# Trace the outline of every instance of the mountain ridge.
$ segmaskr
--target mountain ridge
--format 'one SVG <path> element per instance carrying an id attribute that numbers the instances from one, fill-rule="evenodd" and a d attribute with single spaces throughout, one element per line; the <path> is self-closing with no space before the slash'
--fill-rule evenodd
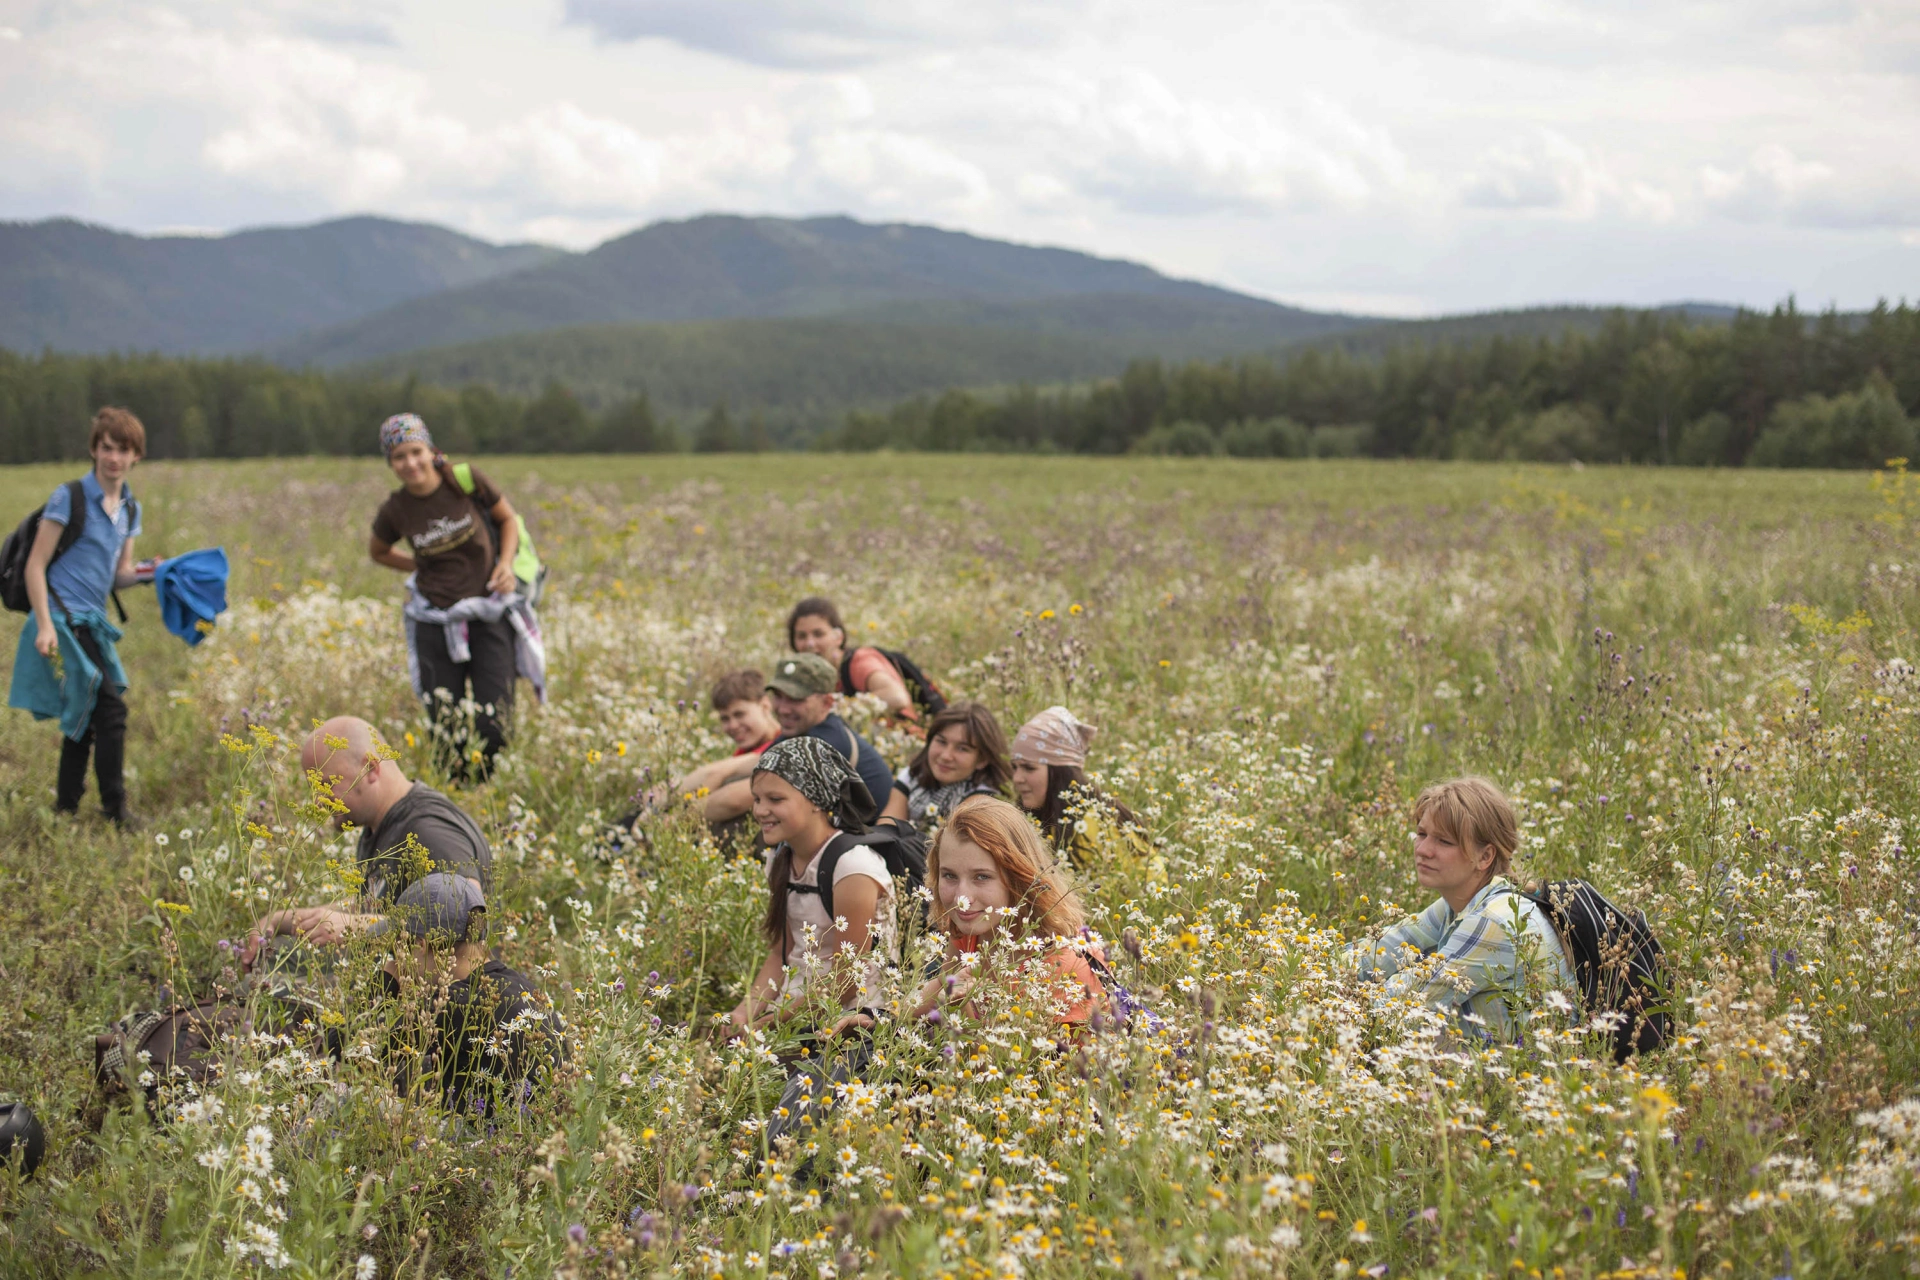
<path id="1" fill-rule="evenodd" d="M 1287 317 L 1304 326 L 1344 325 L 1348 318 L 1310 312 L 1200 282 L 1168 277 L 1145 265 L 1056 247 L 1020 245 L 916 224 L 863 222 L 840 215 L 799 219 L 710 214 L 650 224 L 579 255 L 435 295 L 421 297 L 276 348 L 271 354 L 289 364 L 351 365 L 416 348 L 434 348 L 585 325 L 837 315 L 893 304 L 944 302 L 1008 303 L 1093 295 L 1181 301 L 1244 321 L 1257 332 Z"/>
<path id="2" fill-rule="evenodd" d="M 72 218 L 0 223 L 0 347 L 22 351 L 49 349 L 77 352 L 148 351 L 169 354 L 239 354 L 383 309 L 401 301 L 538 264 L 566 251 L 531 244 L 497 245 L 435 225 L 362 215 L 298 227 L 253 227 L 218 236 L 182 235 L 140 236 Z"/>

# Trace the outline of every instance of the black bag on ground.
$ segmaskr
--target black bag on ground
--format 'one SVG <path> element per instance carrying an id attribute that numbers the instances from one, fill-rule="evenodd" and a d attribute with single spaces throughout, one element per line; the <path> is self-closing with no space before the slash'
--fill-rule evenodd
<path id="1" fill-rule="evenodd" d="M 817 893 L 829 918 L 836 918 L 833 902 L 833 873 L 841 856 L 852 849 L 863 846 L 869 847 L 883 859 L 890 875 L 897 880 L 903 877 L 908 881 L 908 896 L 914 896 L 924 887 L 927 845 L 924 837 L 910 827 L 903 829 L 888 822 L 862 833 L 843 832 L 830 841 L 820 855 L 820 864 L 816 879 L 817 887 L 789 885 L 790 892 Z"/>
<path id="2" fill-rule="evenodd" d="M 188 1005 L 178 1004 L 125 1017 L 94 1039 L 95 1076 L 99 1085 L 110 1097 L 128 1093 L 144 1071 L 152 1073 L 152 1082 L 142 1086 L 149 1114 L 157 1115 L 160 1087 L 185 1080 L 203 1086 L 213 1077 L 222 1054 L 222 1039 L 241 1030 L 247 1007 L 231 1001 L 207 1000 Z"/>
<path id="3" fill-rule="evenodd" d="M 32 609 L 27 587 L 26 567 L 44 512 L 43 506 L 24 517 L 15 530 L 0 542 L 0 601 L 7 610 L 18 613 L 30 613 Z M 67 481 L 71 516 L 63 529 L 48 566 L 71 548 L 83 532 L 87 518 L 87 503 L 82 480 Z M 128 493 L 129 528 L 138 520 L 138 505 Z M 122 623 L 128 618 L 116 590 L 111 596 Z"/>
<path id="4" fill-rule="evenodd" d="M 189 1082 L 202 1087 L 214 1078 L 225 1055 L 225 1040 L 251 1030 L 248 1004 L 234 999 L 208 999 L 129 1015 L 93 1038 L 96 1083 L 110 1099 L 130 1092 L 143 1072 L 152 1072 L 152 1083 L 141 1085 L 149 1115 L 158 1118 L 161 1087 Z M 318 1007 L 287 992 L 271 992 L 275 1028 L 304 1040 L 312 1052 L 339 1058 L 343 1047 L 338 1032 L 323 1031 L 317 1019 Z"/>
<path id="5" fill-rule="evenodd" d="M 1643 911 L 1628 912 L 1614 906 L 1593 885 L 1581 880 L 1549 881 L 1523 895 L 1541 908 L 1555 928 L 1581 989 L 1584 1012 L 1588 1018 L 1608 1011 L 1622 1016 L 1612 1033 L 1614 1060 L 1623 1063 L 1632 1054 L 1653 1051 L 1668 1043 L 1673 1028 L 1665 1004 L 1669 986 L 1662 949 Z"/>
<path id="6" fill-rule="evenodd" d="M 911 700 L 927 715 L 935 715 L 946 709 L 949 704 L 932 679 L 907 655 L 901 652 L 872 646 L 858 646 L 876 648 L 899 672 Z M 842 658 L 839 670 L 840 686 L 844 689 L 852 689 L 851 666 L 856 648 L 850 646 Z"/>

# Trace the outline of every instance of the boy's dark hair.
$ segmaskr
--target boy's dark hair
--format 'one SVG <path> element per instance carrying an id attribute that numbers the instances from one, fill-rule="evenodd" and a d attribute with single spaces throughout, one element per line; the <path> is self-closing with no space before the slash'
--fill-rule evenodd
<path id="1" fill-rule="evenodd" d="M 981 760 L 974 776 L 979 783 L 998 791 L 1012 778 L 1008 743 L 1004 732 L 991 712 L 984 704 L 970 700 L 956 703 L 935 714 L 926 724 L 926 739 L 929 744 L 937 734 L 950 727 L 963 726 L 969 742 L 980 754 Z M 928 748 L 923 745 L 908 766 L 909 776 L 922 786 L 931 787 L 936 784 L 928 760 Z"/>
<path id="2" fill-rule="evenodd" d="M 722 677 L 714 686 L 711 695 L 711 708 L 718 713 L 739 701 L 757 701 L 765 695 L 766 685 L 764 674 L 757 669 L 747 668 L 731 672 Z"/>
<path id="3" fill-rule="evenodd" d="M 847 633 L 845 625 L 834 603 L 825 597 L 816 596 L 803 599 L 794 606 L 786 623 L 790 649 L 794 648 L 794 634 L 798 621 L 806 617 L 818 617 L 823 619 L 832 627 L 841 631 L 844 637 Z"/>
<path id="4" fill-rule="evenodd" d="M 92 420 L 88 449 L 90 455 L 105 438 L 134 451 L 137 457 L 144 457 L 146 450 L 146 436 L 143 424 L 131 411 L 119 406 L 107 406 L 98 410 Z"/>

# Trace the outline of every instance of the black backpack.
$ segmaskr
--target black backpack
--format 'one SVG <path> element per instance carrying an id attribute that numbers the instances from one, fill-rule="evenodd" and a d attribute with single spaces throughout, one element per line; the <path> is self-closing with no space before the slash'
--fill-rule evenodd
<path id="1" fill-rule="evenodd" d="M 876 648 L 900 673 L 910 698 L 926 715 L 934 715 L 946 710 L 948 703 L 936 684 L 910 657 L 903 653 L 874 646 L 858 646 Z M 844 690 L 852 690 L 852 660 L 857 648 L 849 648 L 843 656 L 838 673 L 840 687 Z"/>
<path id="2" fill-rule="evenodd" d="M 866 846 L 882 857 L 891 876 L 897 880 L 903 877 L 908 881 L 908 894 L 913 897 L 924 887 L 926 864 L 926 840 L 916 830 L 886 823 L 861 833 L 844 832 L 834 838 L 821 853 L 815 886 L 788 884 L 789 892 L 817 894 L 828 917 L 835 918 L 832 893 L 833 873 L 841 856 L 856 847 Z"/>
<path id="3" fill-rule="evenodd" d="M 0 545 L 0 600 L 10 612 L 31 613 L 32 607 L 27 588 L 26 566 L 44 513 L 44 506 L 30 513 Z M 87 518 L 87 503 L 82 480 L 67 482 L 71 515 L 59 538 L 49 566 L 75 544 L 83 532 Z M 139 508 L 130 491 L 126 491 L 130 528 L 137 524 Z M 127 622 L 127 615 L 116 590 L 110 594 L 121 621 Z"/>
<path id="4" fill-rule="evenodd" d="M 1671 1017 L 1664 1007 L 1669 985 L 1662 949 L 1644 913 L 1617 909 L 1592 885 L 1579 879 L 1544 883 L 1534 891 L 1521 894 L 1542 909 L 1560 937 L 1570 965 L 1580 985 L 1584 1011 L 1588 1018 L 1603 1012 L 1619 1013 L 1623 1018 L 1612 1034 L 1614 1061 L 1622 1063 L 1630 1056 L 1664 1047 L 1672 1035 Z"/>

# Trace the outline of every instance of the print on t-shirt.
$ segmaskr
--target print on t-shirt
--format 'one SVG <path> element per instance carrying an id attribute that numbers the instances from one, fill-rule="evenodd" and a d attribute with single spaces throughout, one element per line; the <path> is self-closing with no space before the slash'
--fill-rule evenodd
<path id="1" fill-rule="evenodd" d="M 501 492 L 476 468 L 473 495 L 466 494 L 444 471 L 441 485 L 428 495 L 415 496 L 403 488 L 391 493 L 373 520 L 373 535 L 390 546 L 404 539 L 411 545 L 416 561 L 416 585 L 432 607 L 446 609 L 462 599 L 486 596 L 494 559 L 493 537 L 483 526 L 484 514 L 500 502 Z"/>

